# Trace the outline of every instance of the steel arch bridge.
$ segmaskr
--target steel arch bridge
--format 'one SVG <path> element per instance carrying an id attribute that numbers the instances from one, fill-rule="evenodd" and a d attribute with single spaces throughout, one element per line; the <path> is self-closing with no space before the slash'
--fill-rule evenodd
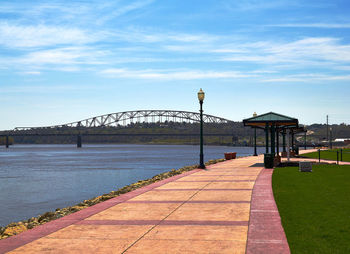
<path id="1" fill-rule="evenodd" d="M 126 126 L 132 123 L 151 123 L 178 122 L 184 122 L 189 123 L 200 122 L 200 113 L 186 111 L 164 110 L 138 110 L 136 111 L 129 111 L 114 113 L 107 114 L 94 117 L 78 121 L 60 125 L 47 126 L 43 127 L 18 127 L 14 128 L 14 131 L 20 131 L 40 129 L 47 129 L 70 128 L 85 128 L 108 127 L 113 127 Z M 213 116 L 214 115 L 203 114 L 203 120 L 205 123 L 222 124 L 226 124 L 235 123 L 232 121 L 224 118 Z"/>

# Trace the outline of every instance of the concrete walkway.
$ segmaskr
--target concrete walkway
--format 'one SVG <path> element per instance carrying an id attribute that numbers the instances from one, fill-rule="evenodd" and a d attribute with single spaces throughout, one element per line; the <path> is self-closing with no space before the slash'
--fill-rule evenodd
<path id="1" fill-rule="evenodd" d="M 280 220 L 279 214 L 273 198 L 271 183 L 272 170 L 263 169 L 263 156 L 254 157 L 252 156 L 228 161 L 209 166 L 207 170 L 196 170 L 161 181 L 90 207 L 70 215 L 0 241 L 0 253 L 157 253 L 289 253 L 289 249 Z"/>

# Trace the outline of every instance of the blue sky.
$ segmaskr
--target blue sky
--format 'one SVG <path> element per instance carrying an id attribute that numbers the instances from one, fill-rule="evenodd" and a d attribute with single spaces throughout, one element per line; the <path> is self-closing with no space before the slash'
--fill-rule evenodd
<path id="1" fill-rule="evenodd" d="M 0 102 L 1 114 L 0 129 L 11 129 L 18 126 L 37 126 L 61 124 L 108 113 L 141 109 L 165 109 L 198 111 L 197 93 L 200 87 L 206 92 L 204 112 L 238 121 L 251 116 L 255 110 L 258 114 L 273 111 L 299 118 L 301 124 L 324 123 L 328 113 L 331 123 L 350 123 L 350 3 L 346 1 L 303 1 L 271 0 L 267 1 L 249 0 L 200 0 L 177 1 L 167 0 L 67 1 L 0 1 Z"/>

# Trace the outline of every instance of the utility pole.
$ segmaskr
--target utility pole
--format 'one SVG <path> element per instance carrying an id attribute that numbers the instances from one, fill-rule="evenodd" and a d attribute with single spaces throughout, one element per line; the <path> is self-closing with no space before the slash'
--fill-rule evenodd
<path id="1" fill-rule="evenodd" d="M 328 118 L 328 114 L 326 117 L 326 141 L 329 141 L 329 136 L 328 135 L 329 131 Z"/>
<path id="2" fill-rule="evenodd" d="M 287 129 L 287 159 L 289 163 L 290 160 L 290 131 L 291 130 Z"/>

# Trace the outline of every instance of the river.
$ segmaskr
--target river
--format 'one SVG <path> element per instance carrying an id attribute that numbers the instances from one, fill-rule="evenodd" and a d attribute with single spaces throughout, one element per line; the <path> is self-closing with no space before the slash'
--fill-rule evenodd
<path id="1" fill-rule="evenodd" d="M 4 226 L 11 222 L 23 220 L 55 209 L 73 205 L 85 200 L 111 191 L 140 180 L 150 178 L 157 174 L 189 165 L 198 164 L 199 152 L 199 146 L 183 145 L 135 145 L 131 144 L 91 145 L 86 144 L 83 148 L 78 149 L 73 145 L 14 145 L 7 149 L 0 146 L 0 226 Z M 237 152 L 237 156 L 247 156 L 253 153 L 253 147 L 204 146 L 204 160 L 223 158 L 224 152 Z M 265 148 L 261 147 L 257 151 L 262 154 Z"/>

